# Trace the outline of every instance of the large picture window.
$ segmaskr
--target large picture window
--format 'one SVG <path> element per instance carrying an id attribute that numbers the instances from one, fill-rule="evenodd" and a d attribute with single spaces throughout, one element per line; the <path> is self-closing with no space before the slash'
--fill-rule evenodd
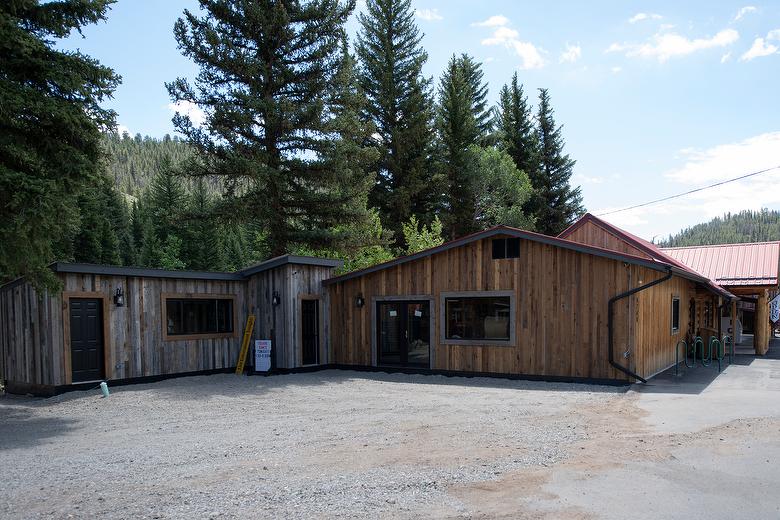
<path id="1" fill-rule="evenodd" d="M 233 333 L 234 329 L 233 308 L 233 298 L 176 298 L 170 297 L 165 299 L 166 321 L 165 325 L 167 336 L 216 335 Z"/>
<path id="2" fill-rule="evenodd" d="M 505 343 L 511 340 L 513 318 L 512 299 L 511 295 L 503 295 L 467 296 L 458 294 L 444 297 L 444 317 L 445 323 L 444 340 L 454 342 L 494 342 Z"/>

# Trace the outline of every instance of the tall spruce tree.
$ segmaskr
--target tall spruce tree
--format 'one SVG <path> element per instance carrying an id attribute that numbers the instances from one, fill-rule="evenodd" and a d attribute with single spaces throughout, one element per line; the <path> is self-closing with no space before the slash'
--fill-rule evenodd
<path id="1" fill-rule="evenodd" d="M 535 191 L 533 204 L 537 230 L 543 234 L 556 235 L 565 229 L 570 223 L 584 212 L 580 187 L 572 188 L 570 181 L 575 163 L 564 151 L 564 143 L 561 126 L 556 126 L 547 89 L 539 89 L 539 103 L 537 115 L 537 138 L 539 145 L 539 170 L 530 175 L 531 181 Z"/>
<path id="2" fill-rule="evenodd" d="M 501 148 L 507 152 L 514 161 L 517 168 L 524 172 L 534 181 L 538 176 L 539 162 L 539 148 L 538 137 L 535 131 L 534 116 L 523 91 L 523 87 L 518 81 L 517 73 L 514 73 L 510 85 L 505 85 L 501 88 L 497 110 L 496 126 L 497 140 Z"/>
<path id="3" fill-rule="evenodd" d="M 359 15 L 360 30 L 356 47 L 360 68 L 361 85 L 368 99 L 365 117 L 375 124 L 376 131 L 371 140 L 380 153 L 377 165 L 377 181 L 371 194 L 371 204 L 379 208 L 384 225 L 393 231 L 397 246 L 403 243 L 402 223 L 414 214 L 424 223 L 431 223 L 439 201 L 438 181 L 431 175 L 432 107 L 431 80 L 423 77 L 422 68 L 427 59 L 427 54 L 421 45 L 422 35 L 414 22 L 415 14 L 410 0 L 367 0 L 365 11 Z"/>
<path id="4" fill-rule="evenodd" d="M 445 212 L 444 222 L 446 233 L 451 239 L 476 231 L 479 227 L 474 218 L 475 212 L 474 202 L 476 198 L 474 192 L 478 185 L 476 176 L 480 173 L 472 167 L 476 164 L 470 158 L 470 147 L 476 144 L 487 135 L 488 131 L 485 107 L 486 85 L 473 82 L 481 77 L 481 71 L 476 63 L 466 55 L 458 56 L 453 55 L 440 81 L 437 106 L 436 123 L 438 138 L 438 166 L 446 179 Z"/>
<path id="5" fill-rule="evenodd" d="M 56 285 L 56 280 L 46 267 L 55 257 L 54 246 L 78 218 L 75 199 L 86 183 L 97 177 L 100 170 L 101 131 L 114 125 L 114 112 L 100 107 L 101 102 L 111 94 L 121 79 L 111 69 L 80 53 L 56 49 L 55 40 L 105 19 L 111 0 L 64 0 L 55 2 L 13 0 L 0 2 L 0 140 L 0 281 L 24 275 L 38 285 Z"/>
<path id="6" fill-rule="evenodd" d="M 166 85 L 173 100 L 195 104 L 205 112 L 205 124 L 197 126 L 187 116 L 176 114 L 174 124 L 196 150 L 199 159 L 188 166 L 194 175 L 222 176 L 231 181 L 227 201 L 236 217 L 264 225 L 271 255 L 283 254 L 302 244 L 314 247 L 348 247 L 348 238 L 338 231 L 343 222 L 357 222 L 369 216 L 362 200 L 368 187 L 361 154 L 337 155 L 354 149 L 344 143 L 361 143 L 369 136 L 340 133 L 337 109 L 331 102 L 343 56 L 338 49 L 345 35 L 344 24 L 354 8 L 354 1 L 324 0 L 199 0 L 202 15 L 188 11 L 175 24 L 174 33 L 182 53 L 199 65 L 200 71 L 194 85 L 182 78 Z"/>

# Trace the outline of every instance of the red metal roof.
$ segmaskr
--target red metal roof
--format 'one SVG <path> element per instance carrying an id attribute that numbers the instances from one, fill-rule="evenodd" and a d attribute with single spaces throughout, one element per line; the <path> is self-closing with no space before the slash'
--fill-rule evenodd
<path id="1" fill-rule="evenodd" d="M 780 268 L 780 242 L 749 243 L 699 246 L 672 248 L 662 248 L 663 252 L 711 279 L 716 283 L 723 286 L 778 286 L 778 272 Z"/>

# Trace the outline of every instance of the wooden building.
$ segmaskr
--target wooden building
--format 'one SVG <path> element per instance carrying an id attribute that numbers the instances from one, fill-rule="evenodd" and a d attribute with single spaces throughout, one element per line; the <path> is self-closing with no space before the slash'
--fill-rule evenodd
<path id="1" fill-rule="evenodd" d="M 56 263 L 52 267 L 62 284 L 62 291 L 41 293 L 23 279 L 0 287 L 0 374 L 9 391 L 51 394 L 75 384 L 104 380 L 113 381 L 228 370 L 236 366 L 244 326 L 250 312 L 257 316 L 252 338 L 272 340 L 274 368 L 290 369 L 327 362 L 328 315 L 327 294 L 323 291 L 322 280 L 330 276 L 340 261 L 288 255 L 273 259 L 236 273 L 189 272 L 79 264 Z"/>
<path id="2" fill-rule="evenodd" d="M 710 337 L 722 338 L 726 331 L 722 330 L 720 317 L 724 308 L 735 306 L 738 299 L 729 288 L 715 282 L 704 272 L 686 264 L 655 245 L 588 213 L 561 233 L 558 237 L 576 242 L 635 254 L 644 258 L 672 265 L 681 271 L 685 271 L 692 277 L 698 277 L 699 282 L 694 290 L 678 291 L 679 304 L 682 312 L 687 315 L 687 326 L 682 329 L 683 337 L 690 345 L 696 337 L 701 337 L 707 345 Z M 641 297 L 648 298 L 652 293 L 645 293 Z"/>
<path id="3" fill-rule="evenodd" d="M 656 257 L 618 237 L 588 237 L 586 232 L 593 217 L 589 216 L 568 231 L 571 239 L 551 237 L 507 227 L 494 228 L 406 257 L 324 281 L 331 301 L 331 358 L 336 365 L 353 366 L 421 368 L 451 373 L 494 374 L 573 380 L 644 380 L 674 364 L 676 347 L 689 330 L 702 330 L 709 323 L 697 314 L 685 313 L 684 301 L 703 299 L 716 306 L 733 295 L 671 258 Z"/>
<path id="4" fill-rule="evenodd" d="M 756 355 L 763 355 L 767 353 L 772 335 L 773 326 L 769 318 L 769 301 L 780 292 L 780 241 L 694 246 L 661 249 L 664 253 L 706 276 L 714 282 L 736 295 L 747 304 L 754 308 L 754 312 L 742 311 L 743 318 L 749 318 L 753 335 L 753 348 Z M 734 301 L 727 315 L 732 319 L 740 314 Z M 732 331 L 737 329 L 732 325 Z"/>
<path id="5" fill-rule="evenodd" d="M 103 380 L 120 381 L 234 369 L 237 360 L 243 328 L 250 313 L 257 317 L 252 339 L 271 339 L 273 368 L 280 370 L 321 367 L 381 368 L 590 381 L 643 381 L 674 364 L 677 342 L 698 336 L 719 336 L 716 315 L 734 295 L 652 245 L 588 214 L 557 238 L 506 227 L 489 229 L 419 253 L 337 277 L 331 277 L 340 261 L 294 256 L 279 257 L 235 273 L 206 273 L 59 263 L 52 265 L 63 286 L 62 291 L 39 293 L 23 279 L 0 287 L 0 374 L 10 391 L 52 393 L 82 383 Z"/>

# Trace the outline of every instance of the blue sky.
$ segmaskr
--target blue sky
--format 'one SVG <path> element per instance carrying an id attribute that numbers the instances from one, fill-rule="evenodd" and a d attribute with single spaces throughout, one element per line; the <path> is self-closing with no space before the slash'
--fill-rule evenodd
<path id="1" fill-rule="evenodd" d="M 573 182 L 581 184 L 587 209 L 596 214 L 673 194 L 750 172 L 780 165 L 780 2 L 585 2 L 452 1 L 414 0 L 429 59 L 424 71 L 436 81 L 452 53 L 467 52 L 482 61 L 492 100 L 515 71 L 533 98 L 538 87 L 549 88 L 558 123 L 563 124 L 568 153 L 577 160 Z M 106 23 L 86 28 L 83 39 L 77 35 L 62 43 L 66 48 L 78 48 L 112 67 L 124 78 L 109 106 L 118 112 L 118 124 L 132 132 L 159 136 L 172 132 L 172 108 L 163 83 L 178 76 L 193 77 L 198 71 L 177 50 L 171 27 L 184 8 L 197 9 L 196 1 L 119 0 L 113 7 Z M 780 169 L 769 173 L 666 203 L 606 216 L 610 221 L 650 240 L 726 212 L 767 207 L 780 210 Z M 358 29 L 354 18 L 348 28 L 353 36 Z"/>

